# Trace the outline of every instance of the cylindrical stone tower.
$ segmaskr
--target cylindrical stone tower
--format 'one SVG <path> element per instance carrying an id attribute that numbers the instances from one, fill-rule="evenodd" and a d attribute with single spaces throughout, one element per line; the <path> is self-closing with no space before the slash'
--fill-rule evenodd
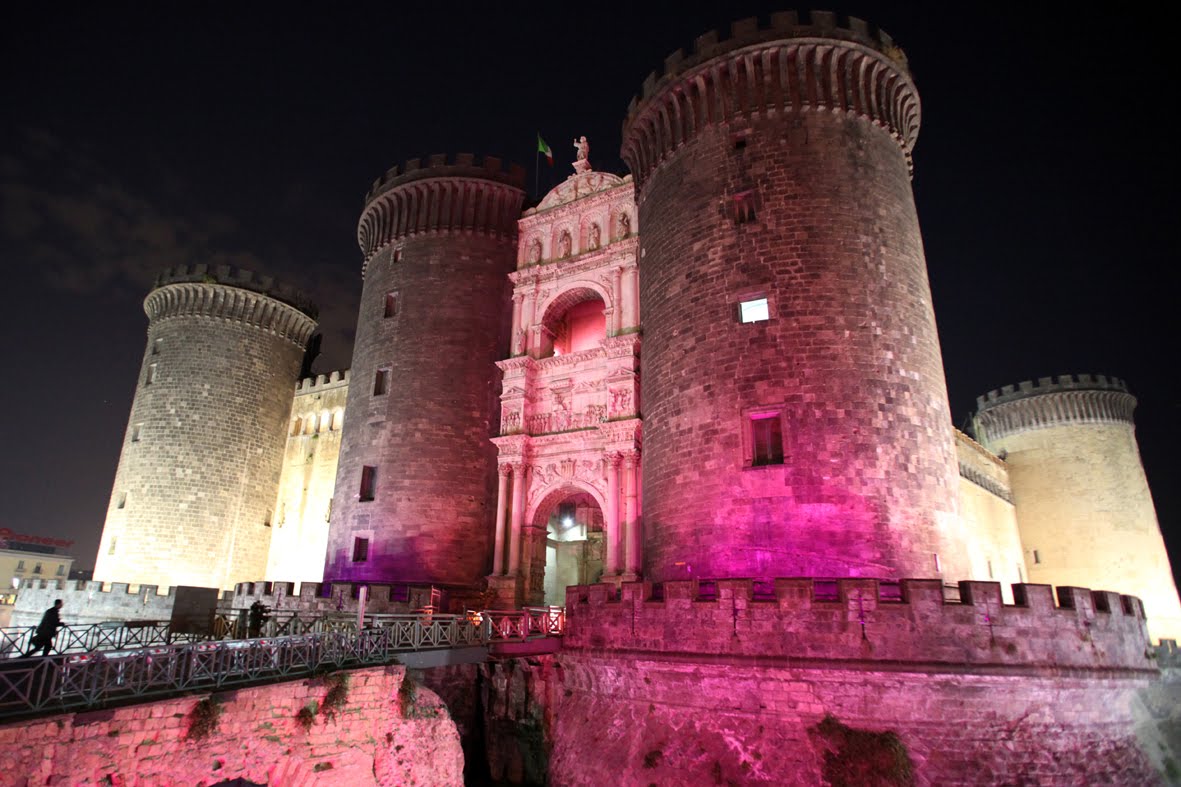
<path id="1" fill-rule="evenodd" d="M 504 171 L 498 158 L 476 163 L 471 155 L 460 154 L 453 163 L 434 155 L 424 167 L 416 159 L 378 181 L 367 197 L 357 233 L 364 258 L 364 278 L 326 560 L 325 580 L 411 582 L 468 588 L 480 586 L 491 567 L 490 537 L 496 489 L 496 448 L 489 440 L 498 421 L 498 387 L 495 362 L 507 354 L 511 288 L 508 275 L 515 267 L 517 222 L 523 198 L 524 171 L 516 166 Z"/>
<path id="2" fill-rule="evenodd" d="M 1122 380 L 1098 375 L 1067 375 L 1009 386 L 980 397 L 974 423 L 978 441 L 1005 458 L 1030 582 L 1105 589 L 1139 597 L 1143 601 L 1150 635 L 1181 640 L 1181 606 L 1134 433 L 1133 411 L 1137 403 Z"/>
<path id="3" fill-rule="evenodd" d="M 271 526 L 293 394 L 307 343 L 316 327 L 314 306 L 301 293 L 249 272 L 199 265 L 170 270 L 161 275 L 143 304 L 149 319 L 148 341 L 95 568 L 95 579 L 166 586 L 184 585 L 232 589 L 235 583 L 264 576 Z"/>
<path id="4" fill-rule="evenodd" d="M 968 577 L 966 550 L 956 515 L 956 463 L 944 375 L 920 233 L 910 182 L 910 156 L 919 128 L 919 101 L 902 53 L 885 34 L 854 18 L 839 26 L 833 14 L 813 12 L 806 21 L 793 13 L 775 14 L 766 30 L 750 19 L 736 24 L 726 42 L 713 33 L 698 38 L 693 54 L 666 58 L 664 76 L 650 75 L 624 123 L 622 154 L 636 178 L 641 234 L 640 296 L 643 319 L 645 577 L 653 580 L 706 576 L 849 576 Z"/>

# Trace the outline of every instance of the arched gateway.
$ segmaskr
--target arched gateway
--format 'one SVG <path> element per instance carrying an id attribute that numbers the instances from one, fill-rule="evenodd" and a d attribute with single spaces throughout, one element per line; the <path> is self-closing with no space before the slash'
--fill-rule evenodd
<path id="1" fill-rule="evenodd" d="M 494 530 L 493 571 L 488 583 L 500 604 L 564 603 L 566 584 L 638 579 L 641 567 L 639 346 L 637 242 L 634 234 L 602 231 L 617 226 L 621 215 L 634 227 L 635 208 L 631 180 L 587 169 L 561 183 L 519 221 L 518 269 L 509 276 L 514 285 L 511 357 L 497 364 L 503 373 L 500 432 L 493 440 L 498 450 L 499 483 Z"/>

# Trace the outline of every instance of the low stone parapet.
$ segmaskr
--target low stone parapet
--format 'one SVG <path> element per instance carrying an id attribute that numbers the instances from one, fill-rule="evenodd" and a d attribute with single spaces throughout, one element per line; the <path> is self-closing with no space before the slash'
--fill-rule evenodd
<path id="1" fill-rule="evenodd" d="M 906 665 L 941 665 L 963 667 L 1048 667 L 1155 671 L 1141 602 L 1136 597 L 1080 588 L 1042 585 L 1014 584 L 1015 605 L 1002 604 L 999 582 L 959 582 L 959 602 L 946 601 L 940 580 L 904 579 L 896 583 L 867 579 L 814 580 L 810 579 L 724 579 L 607 585 L 575 586 L 567 589 L 567 628 L 562 650 L 630 650 L 669 654 L 708 654 L 800 660 L 891 662 Z"/>

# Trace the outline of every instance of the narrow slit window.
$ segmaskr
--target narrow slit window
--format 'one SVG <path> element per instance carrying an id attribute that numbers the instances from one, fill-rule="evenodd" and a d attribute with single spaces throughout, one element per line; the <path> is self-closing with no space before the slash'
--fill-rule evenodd
<path id="1" fill-rule="evenodd" d="M 1033 555 L 1034 563 L 1037 564 L 1041 563 L 1039 551 L 1035 549 L 1033 551 Z"/>
<path id="2" fill-rule="evenodd" d="M 363 466 L 359 496 L 360 501 L 373 501 L 375 494 L 376 472 L 376 466 Z"/>
<path id="3" fill-rule="evenodd" d="M 117 537 L 112 537 L 109 546 L 107 554 L 110 555 L 114 555 L 116 551 L 117 541 Z"/>
<path id="4" fill-rule="evenodd" d="M 765 321 L 769 320 L 769 305 L 767 297 L 759 297 L 739 302 L 739 314 L 740 322 L 744 324 Z"/>
<path id="5" fill-rule="evenodd" d="M 162 343 L 162 339 L 156 339 L 153 343 L 151 349 L 151 355 L 155 356 L 160 354 Z"/>
<path id="6" fill-rule="evenodd" d="M 778 413 L 752 415 L 750 421 L 752 456 L 752 466 L 760 466 L 778 464 L 782 464 L 784 459 L 781 419 Z"/>
<path id="7" fill-rule="evenodd" d="M 369 548 L 369 538 L 355 537 L 353 547 L 352 562 L 366 562 L 368 558 Z"/>
<path id="8" fill-rule="evenodd" d="M 134 424 L 132 428 L 131 437 L 131 442 L 139 442 L 141 438 L 141 434 L 142 424 Z"/>
<path id="9" fill-rule="evenodd" d="M 125 492 L 120 494 L 117 503 L 117 509 L 124 509 L 126 505 L 127 501 L 127 493 Z"/>
<path id="10" fill-rule="evenodd" d="M 376 397 L 387 393 L 389 388 L 390 370 L 387 369 L 377 370 L 375 376 L 373 393 Z"/>
<path id="11" fill-rule="evenodd" d="M 398 307 L 398 297 L 396 292 L 390 292 L 385 295 L 384 301 L 383 314 L 383 318 L 390 318 L 397 315 Z"/>
<path id="12" fill-rule="evenodd" d="M 145 379 L 145 385 L 151 385 L 156 382 L 158 370 L 158 364 L 153 363 L 149 365 Z"/>

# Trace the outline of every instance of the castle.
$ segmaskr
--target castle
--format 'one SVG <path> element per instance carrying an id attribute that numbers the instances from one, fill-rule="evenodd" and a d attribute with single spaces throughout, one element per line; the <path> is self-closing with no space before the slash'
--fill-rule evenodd
<path id="1" fill-rule="evenodd" d="M 203 266 L 166 271 L 147 298 L 148 342 L 98 556 L 95 580 L 226 588 L 252 581 L 427 586 L 458 605 L 578 603 L 568 644 L 589 654 L 563 680 L 604 707 L 620 699 L 658 696 L 634 661 L 608 664 L 614 652 L 680 653 L 662 614 L 697 632 L 735 618 L 728 639 L 688 651 L 721 653 L 737 686 L 744 658 L 858 656 L 924 664 L 923 648 L 908 640 L 867 655 L 866 613 L 900 616 L 894 600 L 941 615 L 942 586 L 962 580 L 958 611 L 922 643 L 959 635 L 973 642 L 963 664 L 991 663 L 1002 674 L 1052 662 L 1073 671 L 1070 707 L 1100 708 L 1114 696 L 1082 672 L 1141 670 L 1140 616 L 1155 639 L 1181 636 L 1181 609 L 1133 433 L 1134 398 L 1120 379 L 1086 375 L 1041 379 L 980 396 L 973 438 L 953 429 L 911 180 L 921 105 L 904 56 L 887 35 L 859 20 L 777 14 L 769 27 L 737 22 L 727 39 L 708 33 L 646 80 L 623 121 L 624 177 L 593 170 L 585 138 L 576 142 L 575 173 L 522 213 L 524 172 L 492 158 L 434 156 L 389 170 L 369 190 L 357 229 L 364 279 L 351 370 L 296 381 L 316 312 L 307 298 L 260 276 Z M 1095 650 L 1080 657 L 1034 635 L 1019 609 L 1084 616 Z M 914 695 L 945 703 L 963 697 L 929 675 L 903 691 L 883 672 L 861 680 L 896 719 Z M 994 686 L 986 669 L 967 692 L 989 690 L 999 717 L 1032 697 L 1065 690 L 1047 674 Z M 749 612 L 755 646 L 737 646 L 739 610 L 754 610 L 761 598 L 780 612 Z M 671 670 L 653 707 L 688 687 Z M 790 679 L 780 674 L 771 695 L 794 709 Z M 1105 722 L 1089 716 L 1072 728 L 1076 744 Z M 844 624 L 823 612 L 828 580 Z M 998 656 L 1001 629 L 1024 643 Z M 555 761 L 577 735 L 557 731 Z M 809 701 L 842 704 L 833 685 Z M 790 629 L 792 642 L 757 645 Z M 1043 584 L 1060 584 L 1058 611 Z"/>

